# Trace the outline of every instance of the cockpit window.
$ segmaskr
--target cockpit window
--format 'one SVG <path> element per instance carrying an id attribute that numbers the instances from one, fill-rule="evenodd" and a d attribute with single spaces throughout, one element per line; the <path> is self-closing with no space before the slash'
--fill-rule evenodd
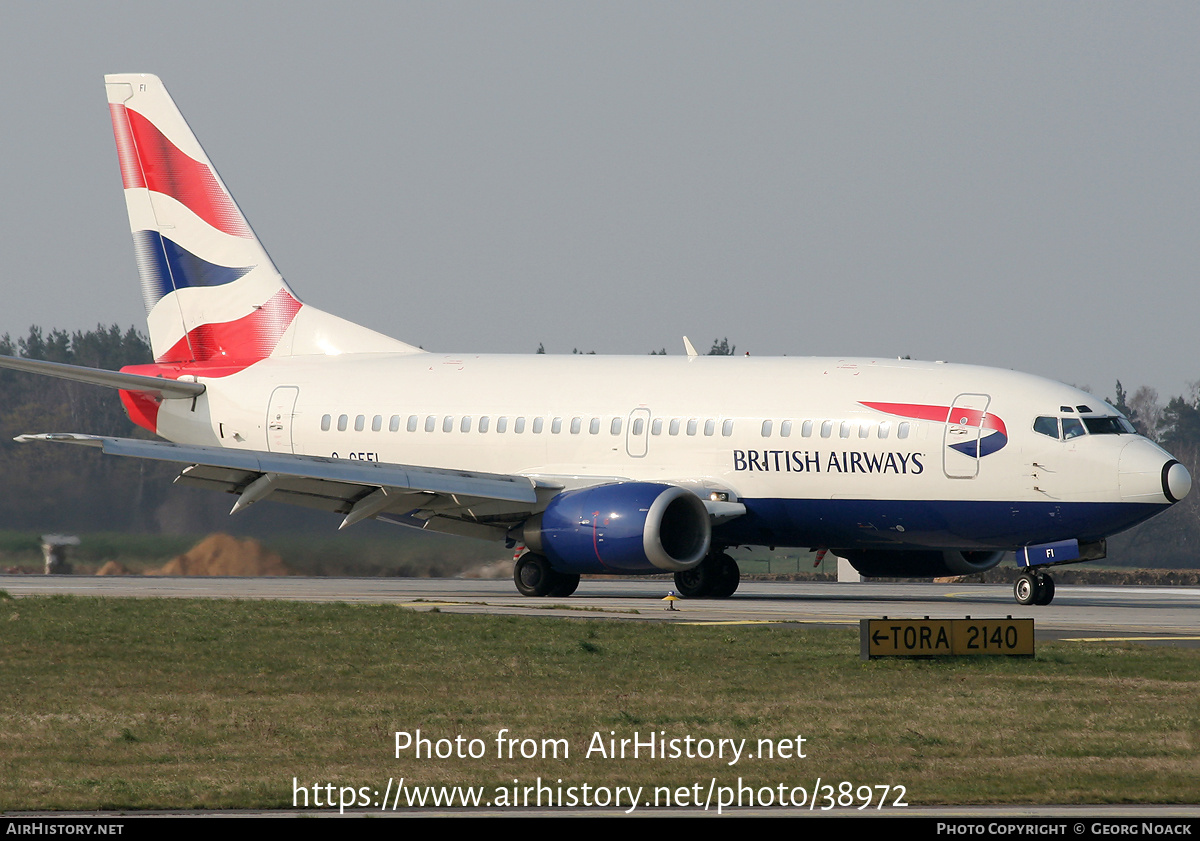
<path id="1" fill-rule="evenodd" d="M 1068 440 L 1085 434 L 1084 425 L 1078 418 L 1063 418 L 1062 422 L 1063 438 Z"/>
<path id="2" fill-rule="evenodd" d="M 1128 420 L 1121 416 L 1087 417 L 1082 418 L 1066 417 L 1061 418 L 1061 435 L 1059 418 L 1048 416 L 1041 416 L 1035 419 L 1033 426 L 1034 431 L 1052 438 L 1070 439 L 1086 434 L 1102 435 L 1109 434 L 1137 434 L 1135 429 Z"/>
<path id="3" fill-rule="evenodd" d="M 1132 434 L 1136 432 L 1128 421 L 1118 416 L 1107 416 L 1105 417 L 1096 417 L 1082 418 L 1089 434 Z"/>
<path id="4" fill-rule="evenodd" d="M 1055 417 L 1049 417 L 1043 416 L 1036 419 L 1033 426 L 1034 431 L 1055 439 L 1059 439 L 1059 432 L 1058 419 Z"/>

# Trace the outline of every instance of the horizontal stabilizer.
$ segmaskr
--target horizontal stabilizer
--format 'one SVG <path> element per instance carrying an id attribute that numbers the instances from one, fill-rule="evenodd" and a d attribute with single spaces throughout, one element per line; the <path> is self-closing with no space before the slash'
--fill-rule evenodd
<path id="1" fill-rule="evenodd" d="M 5 356 L 0 356 L 0 368 L 4 368 L 91 384 L 154 395 L 164 398 L 194 398 L 204 393 L 205 387 L 202 383 L 180 381 L 159 377 L 153 377 L 67 364 Z"/>

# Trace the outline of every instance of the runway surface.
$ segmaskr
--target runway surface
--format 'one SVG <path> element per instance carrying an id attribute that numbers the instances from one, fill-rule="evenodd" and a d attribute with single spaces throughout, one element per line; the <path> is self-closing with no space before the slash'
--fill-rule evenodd
<path id="1" fill-rule="evenodd" d="M 119 597 L 274 599 L 394 604 L 417 610 L 573 618 L 605 618 L 638 621 L 855 624 L 862 618 L 1034 617 L 1039 638 L 1129 638 L 1183 645 L 1200 645 L 1200 588 L 1134 587 L 1059 585 L 1053 604 L 1043 607 L 1017 605 L 1009 585 L 946 585 L 930 584 L 743 582 L 735 596 L 724 600 L 680 600 L 670 612 L 662 599 L 673 586 L 669 580 L 584 580 L 571 598 L 526 598 L 519 595 L 510 580 L 366 578 L 241 578 L 0 575 L 0 588 L 15 597 L 50 594 Z"/>

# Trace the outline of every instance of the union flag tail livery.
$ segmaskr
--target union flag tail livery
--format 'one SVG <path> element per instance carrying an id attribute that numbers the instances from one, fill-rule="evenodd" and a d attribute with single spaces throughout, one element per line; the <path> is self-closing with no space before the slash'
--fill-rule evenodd
<path id="1" fill-rule="evenodd" d="M 159 79 L 149 74 L 107 75 L 107 95 L 155 362 L 244 366 L 268 357 L 318 353 L 371 352 L 412 352 L 417 349 L 302 305 L 280 274 Z"/>
<path id="2" fill-rule="evenodd" d="M 117 372 L 0 356 L 0 366 L 117 388 L 132 419 L 167 440 L 151 441 L 68 433 L 31 434 L 17 439 L 93 446 L 108 454 L 169 461 L 184 467 L 177 481 L 235 495 L 232 514 L 266 498 L 337 513 L 344 528 L 367 518 L 527 546 L 514 567 L 514 583 L 523 595 L 568 597 L 585 574 L 672 574 L 685 597 L 728 597 L 738 587 L 739 571 L 729 547 L 764 545 L 833 550 L 866 576 L 925 577 L 968 574 L 992 568 L 1011 550 L 1024 570 L 1013 592 L 1021 604 L 1049 604 L 1055 593 L 1048 567 L 1104 557 L 1106 537 L 1152 517 L 1187 496 L 1192 480 L 1184 466 L 1135 430 L 1113 407 L 1077 389 L 1030 375 L 976 366 L 883 359 L 700 357 L 685 339 L 686 356 L 669 357 L 434 355 L 304 305 L 283 279 L 157 77 L 118 74 L 105 79 L 155 362 Z"/>

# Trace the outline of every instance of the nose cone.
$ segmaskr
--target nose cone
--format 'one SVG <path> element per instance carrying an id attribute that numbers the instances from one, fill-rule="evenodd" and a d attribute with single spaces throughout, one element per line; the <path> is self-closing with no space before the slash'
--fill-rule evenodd
<path id="1" fill-rule="evenodd" d="M 1179 502 L 1187 496 L 1192 486 L 1192 479 L 1188 470 L 1179 462 L 1173 460 L 1164 465 L 1162 472 L 1162 483 L 1164 494 L 1171 502 Z"/>
<path id="2" fill-rule="evenodd" d="M 1121 497 L 1126 502 L 1165 503 L 1175 503 L 1186 497 L 1191 489 L 1192 481 L 1189 471 L 1180 463 L 1159 447 L 1147 439 L 1139 437 L 1133 440 L 1122 450 L 1119 465 L 1119 482 Z"/>

